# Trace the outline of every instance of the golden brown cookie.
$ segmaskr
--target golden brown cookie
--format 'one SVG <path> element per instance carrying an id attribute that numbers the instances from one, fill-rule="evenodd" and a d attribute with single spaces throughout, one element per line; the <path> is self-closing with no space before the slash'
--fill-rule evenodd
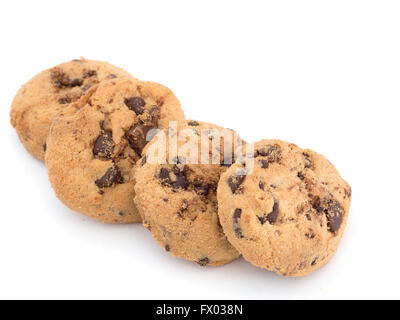
<path id="1" fill-rule="evenodd" d="M 304 150 L 292 144 L 277 140 L 263 140 L 254 144 L 254 156 L 248 157 L 230 167 L 221 177 L 218 188 L 219 217 L 228 239 L 243 256 L 247 260 L 257 266 L 285 276 L 304 276 L 325 265 L 336 251 L 345 228 L 351 200 L 351 188 L 340 176 L 332 164 L 322 156 L 310 150 Z"/>
<path id="2" fill-rule="evenodd" d="M 227 240 L 219 223 L 216 191 L 220 176 L 232 162 L 232 146 L 240 143 L 238 137 L 233 131 L 210 124 L 191 120 L 185 120 L 178 123 L 176 130 L 170 129 L 171 134 L 166 137 L 166 146 L 165 153 L 161 151 L 155 155 L 165 154 L 164 163 L 160 159 L 154 160 L 150 152 L 153 147 L 164 140 L 156 136 L 146 148 L 144 158 L 137 163 L 135 170 L 135 203 L 143 219 L 144 224 L 163 248 L 175 256 L 196 262 L 201 265 L 219 266 L 228 263 L 237 258 L 239 254 Z M 220 133 L 225 133 L 231 138 L 230 142 L 221 137 Z M 173 152 L 176 143 L 178 152 Z M 224 141 L 228 143 L 224 148 Z M 223 157 L 226 150 L 227 157 Z M 177 142 L 171 142 L 176 138 Z"/>
<path id="3" fill-rule="evenodd" d="M 136 162 L 141 156 L 142 151 L 147 143 L 147 133 L 154 128 L 162 128 L 168 126 L 169 120 L 184 119 L 184 114 L 178 100 L 168 88 L 152 82 L 141 82 L 137 80 L 121 79 L 104 80 L 96 87 L 91 88 L 85 96 L 67 108 L 57 117 L 52 126 L 47 141 L 46 162 L 50 181 L 58 198 L 71 209 L 104 222 L 113 223 L 119 223 L 140 222 L 140 217 L 133 203 L 134 191 L 134 181 L 130 175 L 131 170 Z"/>
<path id="4" fill-rule="evenodd" d="M 81 59 L 65 63 L 44 71 L 37 75 L 21 87 L 15 97 L 12 104 L 10 116 L 12 125 L 16 130 L 21 141 L 29 153 L 43 161 L 46 148 L 46 139 L 51 125 L 57 114 L 61 112 L 72 102 L 77 101 L 80 97 L 86 93 L 88 89 L 105 79 L 121 77 L 133 79 L 133 77 L 127 72 L 106 62 Z"/>

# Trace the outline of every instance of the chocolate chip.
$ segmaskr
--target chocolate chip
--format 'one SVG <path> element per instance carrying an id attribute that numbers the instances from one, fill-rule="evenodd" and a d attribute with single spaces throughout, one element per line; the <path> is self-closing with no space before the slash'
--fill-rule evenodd
<path id="1" fill-rule="evenodd" d="M 96 156 L 105 157 L 103 158 L 111 159 L 114 150 L 115 144 L 112 138 L 112 134 L 110 130 L 105 130 L 99 135 L 94 144 L 93 150 L 93 154 Z"/>
<path id="2" fill-rule="evenodd" d="M 262 181 L 259 181 L 259 188 L 264 191 L 265 191 L 265 189 L 264 185 Z"/>
<path id="3" fill-rule="evenodd" d="M 189 121 L 188 124 L 190 126 L 199 126 L 199 122 L 195 121 Z"/>
<path id="4" fill-rule="evenodd" d="M 351 198 L 352 194 L 352 190 L 350 186 L 348 190 L 347 188 L 345 191 L 345 198 Z"/>
<path id="5" fill-rule="evenodd" d="M 259 157 L 259 156 L 263 157 L 267 157 L 267 159 L 258 160 L 261 165 L 261 167 L 265 169 L 268 168 L 270 163 L 279 162 L 281 158 L 281 151 L 279 147 L 275 146 L 269 146 L 268 148 L 264 148 L 260 149 L 255 152 L 255 157 Z"/>
<path id="6" fill-rule="evenodd" d="M 302 172 L 298 172 L 298 174 L 297 175 L 300 180 L 304 180 L 305 178 L 304 174 Z"/>
<path id="7" fill-rule="evenodd" d="M 193 184 L 195 192 L 200 195 L 207 196 L 209 193 L 210 188 L 210 184 L 197 180 L 195 180 Z"/>
<path id="8" fill-rule="evenodd" d="M 233 194 L 237 192 L 238 191 L 246 176 L 244 175 L 233 175 L 235 176 L 230 176 L 228 180 L 228 184 Z"/>
<path id="9" fill-rule="evenodd" d="M 58 101 L 59 104 L 66 104 L 71 103 L 71 98 L 67 97 L 62 97 L 64 98 L 60 98 Z"/>
<path id="10" fill-rule="evenodd" d="M 257 217 L 262 225 L 266 223 L 267 221 L 271 224 L 275 223 L 277 220 L 278 215 L 279 211 L 279 203 L 274 198 L 274 204 L 272 210 L 269 214 L 265 214 L 262 216 L 261 217 L 257 216 Z"/>
<path id="11" fill-rule="evenodd" d="M 74 78 L 70 83 L 69 86 L 72 87 L 81 86 L 83 84 L 83 80 L 78 78 Z"/>
<path id="12" fill-rule="evenodd" d="M 97 75 L 97 74 L 96 70 L 88 70 L 88 71 L 84 73 L 83 78 L 87 78 Z"/>
<path id="13" fill-rule="evenodd" d="M 317 265 L 316 264 L 319 257 L 317 257 L 312 261 L 311 266 Z"/>
<path id="14" fill-rule="evenodd" d="M 331 200 L 326 214 L 328 221 L 328 228 L 331 232 L 335 232 L 338 231 L 341 225 L 343 218 L 343 209 L 339 203 L 335 200 Z"/>
<path id="15" fill-rule="evenodd" d="M 342 207 L 339 202 L 334 199 L 330 198 L 325 198 L 321 199 L 317 196 L 311 196 L 311 200 L 313 208 L 320 214 L 323 213 L 325 214 L 328 222 L 327 223 L 328 230 L 331 232 L 335 232 L 338 231 L 342 223 L 344 212 Z"/>
<path id="16" fill-rule="evenodd" d="M 260 160 L 259 163 L 260 163 L 262 168 L 265 169 L 267 169 L 269 167 L 269 163 L 268 160 Z"/>
<path id="17" fill-rule="evenodd" d="M 108 74 L 106 78 L 109 79 L 113 79 L 117 78 L 117 75 L 113 74 L 109 74 L 109 76 Z"/>
<path id="18" fill-rule="evenodd" d="M 197 262 L 200 266 L 205 266 L 209 264 L 210 262 L 209 258 L 207 257 L 205 257 L 201 259 Z"/>
<path id="19" fill-rule="evenodd" d="M 305 234 L 305 236 L 307 239 L 311 239 L 315 238 L 315 235 L 312 229 L 309 229 L 309 232 Z"/>
<path id="20" fill-rule="evenodd" d="M 115 184 L 119 184 L 124 182 L 123 181 L 122 175 L 118 167 L 114 165 L 115 166 L 110 167 L 101 178 L 95 181 L 95 184 L 100 188 L 110 187 Z"/>
<path id="21" fill-rule="evenodd" d="M 175 189 L 182 189 L 186 190 L 188 188 L 189 184 L 188 179 L 187 181 L 185 170 L 186 166 L 185 165 L 184 170 L 181 170 L 177 167 L 179 166 L 174 165 L 173 170 L 174 173 L 176 177 L 176 181 L 172 183 L 172 187 Z"/>
<path id="22" fill-rule="evenodd" d="M 311 161 L 310 156 L 309 154 L 304 152 L 303 155 L 305 159 L 305 168 L 311 168 L 312 166 L 312 165 Z"/>
<path id="23" fill-rule="evenodd" d="M 47 147 L 46 142 L 43 146 L 44 153 L 45 151 L 46 153 Z"/>
<path id="24" fill-rule="evenodd" d="M 123 211 L 119 211 L 118 213 L 121 217 L 126 215 L 125 214 Z"/>
<path id="25" fill-rule="evenodd" d="M 144 110 L 145 102 L 143 98 L 139 97 L 131 97 L 133 98 L 125 99 L 125 101 L 124 101 L 128 108 L 133 111 L 138 115 L 139 115 L 143 114 Z"/>
<path id="26" fill-rule="evenodd" d="M 310 214 L 307 214 L 305 215 L 308 221 L 311 221 L 311 218 Z"/>
<path id="27" fill-rule="evenodd" d="M 101 195 L 103 195 L 105 193 L 104 190 L 99 190 L 98 194 L 99 193 Z"/>
<path id="28" fill-rule="evenodd" d="M 170 176 L 170 172 L 169 170 L 165 168 L 161 168 L 159 172 L 158 177 L 162 182 L 162 183 L 167 184 L 171 184 L 172 182 Z"/>
<path id="29" fill-rule="evenodd" d="M 154 124 L 152 125 L 157 126 L 158 120 L 159 120 L 161 116 L 160 110 L 157 106 L 152 106 L 148 111 L 149 116 L 150 114 L 150 124 Z"/>
<path id="30" fill-rule="evenodd" d="M 170 250 L 170 246 L 169 245 L 165 245 L 165 249 L 168 253 Z"/>
<path id="31" fill-rule="evenodd" d="M 148 126 L 141 124 L 137 124 L 133 126 L 129 129 L 129 130 L 125 135 L 132 149 L 135 150 L 138 155 L 142 155 L 141 154 L 144 148 L 147 144 L 148 143 L 147 139 L 147 135 L 150 130 L 154 128 L 153 126 Z"/>
<path id="32" fill-rule="evenodd" d="M 168 198 L 163 198 L 164 203 L 165 202 L 168 202 L 169 201 Z"/>
<path id="33" fill-rule="evenodd" d="M 174 165 L 172 169 L 174 175 L 176 179 L 172 181 L 171 174 L 170 176 L 171 172 L 166 168 L 161 168 L 158 174 L 158 177 L 161 181 L 163 185 L 166 185 L 171 187 L 174 189 L 181 189 L 185 190 L 189 187 L 189 183 L 186 177 L 186 174 L 187 166 L 184 166 L 182 170 L 176 165 Z"/>
<path id="34" fill-rule="evenodd" d="M 241 217 L 242 211 L 240 208 L 236 208 L 233 215 L 233 224 L 235 236 L 238 238 L 244 238 L 242 231 L 239 225 L 239 221 Z"/>
<path id="35" fill-rule="evenodd" d="M 59 69 L 53 69 L 51 72 L 50 76 L 53 82 L 56 87 L 61 88 L 69 86 L 70 80 L 70 78 L 64 72 Z"/>

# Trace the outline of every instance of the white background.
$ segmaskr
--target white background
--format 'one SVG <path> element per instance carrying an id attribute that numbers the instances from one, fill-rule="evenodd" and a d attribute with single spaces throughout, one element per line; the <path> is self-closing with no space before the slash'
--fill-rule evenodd
<path id="1" fill-rule="evenodd" d="M 0 298 L 74 298 L 197 299 L 358 298 L 399 298 L 400 273 L 399 240 L 400 231 L 399 144 L 400 72 L 400 1 L 390 1 L 81 1 L 0 1 L 0 97 L 1 109 L 0 204 Z M 326 267 L 304 278 L 283 278 L 239 260 L 220 268 L 201 268 L 193 263 L 172 257 L 153 240 L 150 233 L 140 225 L 104 225 L 70 211 L 56 199 L 47 178 L 45 165 L 27 154 L 9 123 L 9 109 L 12 99 L 20 85 L 42 70 L 80 56 L 107 61 L 124 68 L 140 79 L 156 81 L 169 86 L 180 99 L 188 117 L 214 123 L 237 130 L 246 141 L 254 141 L 264 138 L 279 138 L 322 153 L 335 164 L 341 174 L 353 187 L 353 199 L 347 228 L 337 254 Z"/>

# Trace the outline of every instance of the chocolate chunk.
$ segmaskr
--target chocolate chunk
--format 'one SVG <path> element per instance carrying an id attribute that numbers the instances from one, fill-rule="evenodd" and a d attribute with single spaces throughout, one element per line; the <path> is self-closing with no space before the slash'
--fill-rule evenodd
<path id="1" fill-rule="evenodd" d="M 43 149 L 45 153 L 47 149 L 47 144 L 46 143 L 43 145 Z"/>
<path id="2" fill-rule="evenodd" d="M 62 97 L 64 98 L 60 98 L 58 101 L 59 104 L 67 104 L 71 103 L 71 98 L 67 97 Z"/>
<path id="3" fill-rule="evenodd" d="M 170 250 L 170 246 L 169 245 L 165 245 L 165 249 L 168 253 Z"/>
<path id="4" fill-rule="evenodd" d="M 196 121 L 189 121 L 188 124 L 190 126 L 199 126 L 199 123 Z"/>
<path id="5" fill-rule="evenodd" d="M 244 175 L 233 175 L 235 176 L 230 176 L 228 180 L 228 184 L 233 194 L 237 192 L 238 191 L 246 176 Z"/>
<path id="6" fill-rule="evenodd" d="M 129 130 L 125 135 L 132 149 L 135 150 L 138 155 L 142 155 L 141 154 L 144 148 L 147 144 L 148 143 L 147 139 L 147 135 L 150 130 L 154 128 L 153 126 L 148 126 L 141 124 L 137 124 L 133 126 L 129 129 Z"/>
<path id="7" fill-rule="evenodd" d="M 115 166 L 110 167 L 101 178 L 95 181 L 95 184 L 100 188 L 111 187 L 112 185 L 117 184 L 123 183 L 123 178 L 121 173 L 118 167 L 114 165 Z"/>
<path id="8" fill-rule="evenodd" d="M 207 196 L 209 193 L 210 187 L 212 187 L 208 183 L 197 180 L 195 180 L 193 184 L 195 192 L 200 195 Z"/>
<path id="9" fill-rule="evenodd" d="M 262 181 L 259 181 L 259 188 L 264 191 L 265 191 L 265 187 Z"/>
<path id="10" fill-rule="evenodd" d="M 197 262 L 200 266 L 205 266 L 209 264 L 210 262 L 209 258 L 207 257 L 205 257 L 201 259 Z"/>
<path id="11" fill-rule="evenodd" d="M 241 217 L 242 211 L 240 208 L 236 208 L 234 212 L 233 219 L 233 224 L 235 236 L 238 238 L 244 238 L 242 231 L 239 225 L 239 221 Z"/>
<path id="12" fill-rule="evenodd" d="M 124 101 L 128 108 L 133 111 L 138 115 L 139 115 L 143 114 L 144 110 L 145 102 L 143 98 L 139 97 L 131 97 L 133 98 L 125 99 L 125 101 Z"/>
<path id="13" fill-rule="evenodd" d="M 278 201 L 274 199 L 274 204 L 272 210 L 269 214 L 265 214 L 262 216 L 261 217 L 257 216 L 257 217 L 262 225 L 266 223 L 267 221 L 271 224 L 275 223 L 277 220 L 278 215 L 279 211 L 279 205 Z"/>
<path id="14" fill-rule="evenodd" d="M 110 130 L 105 130 L 99 135 L 94 144 L 93 150 L 93 154 L 96 156 L 105 157 L 103 158 L 111 159 L 114 150 L 115 144 L 112 138 L 112 134 Z"/>

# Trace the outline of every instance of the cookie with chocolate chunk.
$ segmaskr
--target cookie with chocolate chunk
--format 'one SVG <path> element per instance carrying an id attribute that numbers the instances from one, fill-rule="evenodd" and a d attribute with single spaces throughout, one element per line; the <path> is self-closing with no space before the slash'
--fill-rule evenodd
<path id="1" fill-rule="evenodd" d="M 89 89 L 105 79 L 124 77 L 134 79 L 129 73 L 108 63 L 104 62 L 82 59 L 64 63 L 44 71 L 37 75 L 21 87 L 15 97 L 12 104 L 10 116 L 12 125 L 16 130 L 21 141 L 29 153 L 43 161 L 46 148 L 46 139 L 51 125 L 57 114 L 61 112 L 71 103 L 76 101 L 88 92 Z"/>
<path id="2" fill-rule="evenodd" d="M 349 211 L 351 196 L 351 188 L 341 177 L 333 165 L 321 155 L 309 150 L 304 150 L 293 144 L 277 140 L 263 140 L 254 144 L 254 153 L 231 166 L 221 177 L 218 188 L 218 201 L 220 222 L 228 239 L 243 256 L 247 260 L 257 266 L 285 276 L 304 276 L 323 266 L 331 259 L 337 248 L 344 231 Z"/>
<path id="3" fill-rule="evenodd" d="M 184 119 L 184 115 L 179 102 L 170 89 L 156 83 L 125 79 L 112 79 L 103 81 L 77 102 L 72 104 L 57 116 L 51 128 L 47 141 L 46 162 L 50 181 L 58 198 L 71 209 L 104 222 L 113 223 L 121 223 L 140 222 L 140 217 L 133 203 L 134 191 L 134 181 L 130 173 L 136 162 L 141 158 L 143 149 L 150 139 L 152 129 L 167 127 L 170 120 Z"/>
<path id="4" fill-rule="evenodd" d="M 220 176 L 232 163 L 233 154 L 232 150 L 240 144 L 240 138 L 231 130 L 222 128 L 211 124 L 191 120 L 179 121 L 175 127 L 171 127 L 167 132 L 155 137 L 153 141 L 146 147 L 144 157 L 137 164 L 135 170 L 135 203 L 143 220 L 144 225 L 150 230 L 153 236 L 164 249 L 175 256 L 196 262 L 202 266 L 217 266 L 229 263 L 240 255 L 227 240 L 218 220 L 217 187 Z"/>

